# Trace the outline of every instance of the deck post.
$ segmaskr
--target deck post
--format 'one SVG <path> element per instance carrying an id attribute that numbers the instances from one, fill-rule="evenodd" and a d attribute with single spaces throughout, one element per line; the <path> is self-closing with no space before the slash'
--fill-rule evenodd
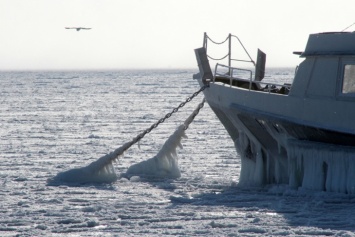
<path id="1" fill-rule="evenodd" d="M 230 69 L 231 65 L 231 35 L 230 33 L 228 37 L 229 44 L 228 48 L 229 46 L 228 53 L 228 65 Z M 231 77 L 231 70 L 229 72 Z"/>
<path id="2" fill-rule="evenodd" d="M 205 32 L 204 32 L 203 43 L 203 48 L 205 48 L 207 52 L 207 33 Z"/>

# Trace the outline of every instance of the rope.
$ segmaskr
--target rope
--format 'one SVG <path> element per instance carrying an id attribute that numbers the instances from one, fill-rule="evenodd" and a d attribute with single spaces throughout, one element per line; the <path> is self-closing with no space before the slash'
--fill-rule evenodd
<path id="1" fill-rule="evenodd" d="M 208 39 L 215 44 L 222 44 L 226 42 L 228 40 L 229 36 L 227 36 L 227 38 L 222 42 L 216 42 L 211 39 L 207 34 L 206 37 L 207 35 L 207 39 Z"/>
<path id="2" fill-rule="evenodd" d="M 214 58 L 208 55 L 206 56 L 210 59 L 215 60 L 217 61 L 225 59 L 228 55 L 229 57 L 229 52 L 228 54 L 221 58 Z"/>

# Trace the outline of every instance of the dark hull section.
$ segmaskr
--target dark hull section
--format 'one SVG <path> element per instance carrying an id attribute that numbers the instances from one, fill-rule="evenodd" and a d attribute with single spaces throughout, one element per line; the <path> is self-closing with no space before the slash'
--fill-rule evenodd
<path id="1" fill-rule="evenodd" d="M 234 142 L 239 136 L 239 130 L 247 129 L 248 133 L 253 135 L 253 136 L 262 146 L 268 152 L 275 156 L 280 156 L 287 157 L 286 144 L 289 140 L 298 140 L 302 142 L 309 142 L 322 143 L 332 145 L 352 147 L 355 148 L 355 135 L 351 134 L 328 130 L 288 121 L 286 119 L 269 116 L 262 113 L 255 112 L 251 113 L 250 109 L 245 109 L 235 106 L 229 109 L 220 107 L 212 103 L 209 103 L 212 109 L 226 129 Z"/>
<path id="2" fill-rule="evenodd" d="M 291 122 L 283 119 L 274 118 L 266 116 L 256 114 L 252 114 L 245 112 L 241 111 L 237 116 L 250 131 L 258 138 L 262 141 L 271 139 L 260 131 L 260 129 L 267 130 L 266 126 L 273 128 L 273 132 L 274 131 L 280 134 L 286 133 L 289 138 L 293 138 L 298 140 L 316 142 L 325 143 L 344 146 L 355 146 L 355 135 L 351 134 L 328 130 Z"/>

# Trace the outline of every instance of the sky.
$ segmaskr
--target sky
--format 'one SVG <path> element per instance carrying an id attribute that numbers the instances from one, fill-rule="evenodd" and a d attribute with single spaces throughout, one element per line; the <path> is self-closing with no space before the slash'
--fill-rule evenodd
<path id="1" fill-rule="evenodd" d="M 94 70 L 99 69 L 198 68 L 193 50 L 202 46 L 204 31 L 215 41 L 223 41 L 229 33 L 238 36 L 251 56 L 255 60 L 258 47 L 267 54 L 267 67 L 295 67 L 303 60 L 291 52 L 304 50 L 309 34 L 322 32 L 341 31 L 355 22 L 355 0 L 349 0 L 191 0 L 0 0 L 0 70 L 40 70 L 83 69 Z M 226 44 L 215 48 L 211 46 L 212 57 L 222 57 L 227 53 L 228 47 Z M 245 59 L 236 40 L 232 41 L 232 58 Z M 92 30 L 68 30 L 64 27 L 90 27 Z M 355 32 L 355 25 L 347 30 Z"/>

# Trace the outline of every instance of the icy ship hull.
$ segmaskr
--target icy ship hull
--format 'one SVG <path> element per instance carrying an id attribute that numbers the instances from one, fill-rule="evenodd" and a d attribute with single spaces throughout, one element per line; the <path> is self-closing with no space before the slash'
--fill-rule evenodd
<path id="1" fill-rule="evenodd" d="M 252 107 L 243 100 L 250 100 L 250 95 L 242 95 L 251 91 L 233 92 L 233 88 L 229 88 L 223 85 L 211 84 L 204 92 L 206 100 L 235 143 L 236 149 L 241 156 L 242 162 L 242 169 L 239 184 L 243 186 L 248 185 L 286 184 L 293 188 L 302 188 L 321 191 L 327 191 L 349 193 L 355 193 L 355 147 L 355 135 L 318 127 L 305 123 L 293 122 L 298 118 L 290 118 L 282 114 L 273 114 L 266 110 L 261 110 Z M 252 95 L 256 101 L 262 101 L 264 105 L 272 102 L 260 95 Z"/>
<path id="2" fill-rule="evenodd" d="M 303 54 L 306 58 L 299 67 L 289 91 L 285 94 L 283 86 L 275 93 L 265 89 L 268 85 L 263 89 L 256 75 L 254 80 L 245 80 L 233 75 L 233 70 L 240 70 L 229 66 L 223 66 L 229 69 L 227 74 L 217 74 L 217 66 L 213 76 L 204 47 L 195 50 L 200 72 L 200 76 L 198 80 L 201 86 L 209 83 L 209 87 L 204 92 L 206 100 L 230 135 L 242 160 L 242 167 L 239 185 L 287 184 L 291 187 L 348 193 L 355 193 L 355 122 L 355 93 L 355 50 L 345 51 L 344 46 L 348 43 L 349 47 L 355 47 L 349 43 L 355 40 L 355 33 L 350 34 L 323 34 L 311 35 L 306 50 Z M 334 45 L 339 45 L 340 48 L 326 49 L 330 41 L 335 41 Z"/>

